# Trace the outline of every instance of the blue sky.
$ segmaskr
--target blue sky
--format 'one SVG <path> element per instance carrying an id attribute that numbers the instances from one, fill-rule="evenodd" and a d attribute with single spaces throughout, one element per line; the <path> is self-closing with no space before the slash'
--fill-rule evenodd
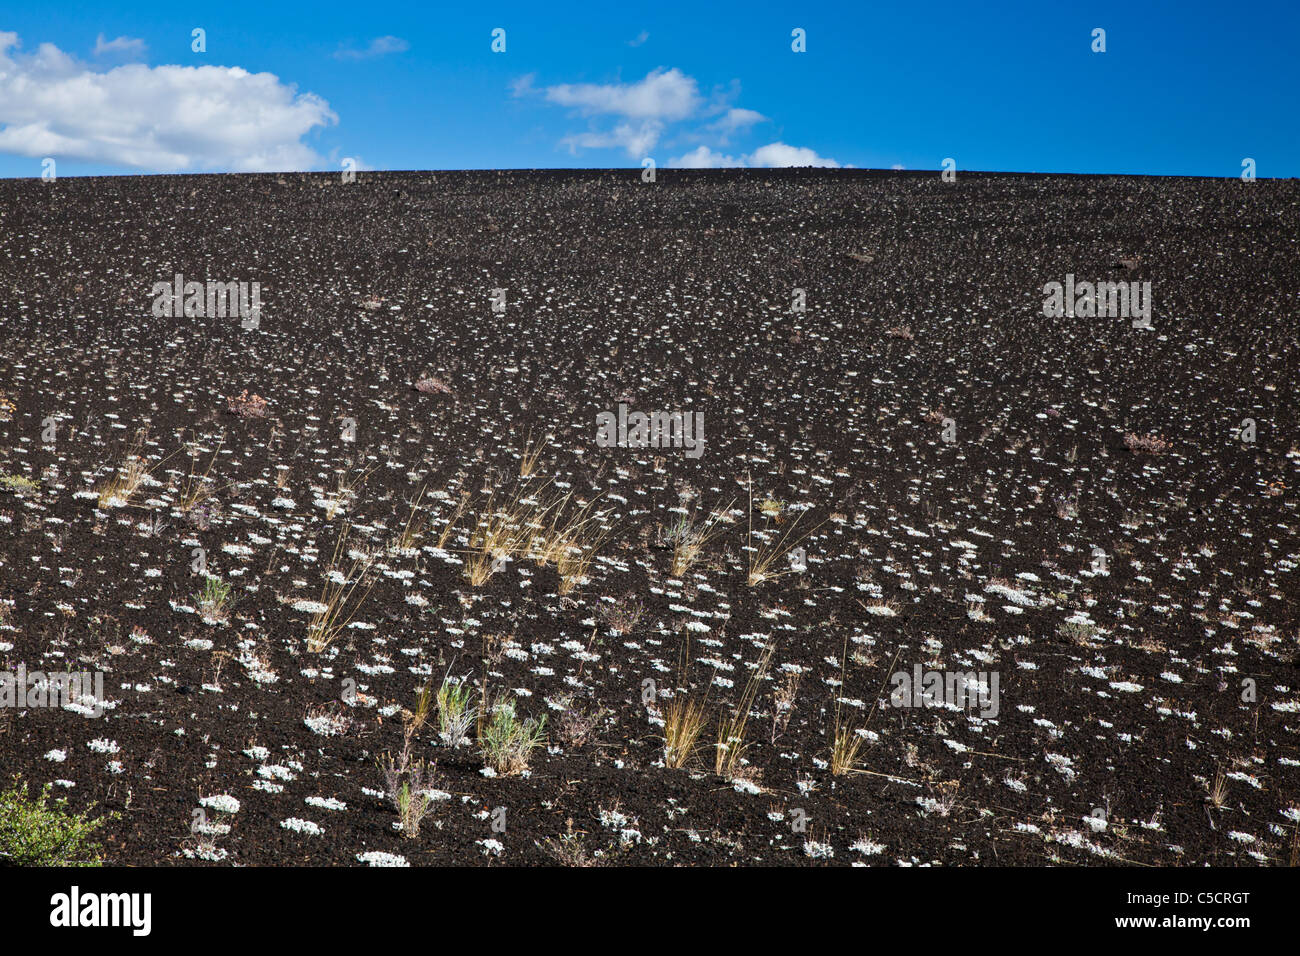
<path id="1" fill-rule="evenodd" d="M 935 170 L 950 156 L 961 170 L 1237 176 L 1248 156 L 1262 178 L 1300 176 L 1300 124 L 1296 107 L 1300 2 L 1228 4 L 1194 0 L 1171 2 L 844 3 L 640 4 L 240 2 L 11 4 L 0 16 L 0 177 L 40 176 L 44 157 L 54 157 L 58 175 L 294 169 L 337 170 L 346 156 L 364 169 L 638 167 L 647 155 L 659 165 L 837 165 Z M 806 31 L 806 53 L 791 51 L 793 29 Z M 206 53 L 190 49 L 196 26 L 206 31 Z M 494 28 L 505 29 L 506 52 L 491 52 Z M 1092 52 L 1094 28 L 1105 29 L 1105 53 Z"/>

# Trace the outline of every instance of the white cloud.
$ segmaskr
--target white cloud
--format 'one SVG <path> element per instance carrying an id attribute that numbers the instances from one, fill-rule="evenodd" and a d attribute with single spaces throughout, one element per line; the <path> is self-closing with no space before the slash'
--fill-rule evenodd
<path id="1" fill-rule="evenodd" d="M 143 57 L 146 51 L 146 44 L 143 39 L 120 36 L 107 42 L 101 32 L 97 37 L 96 44 L 94 48 L 94 56 L 99 57 L 108 54 L 125 56 L 135 58 Z"/>
<path id="2" fill-rule="evenodd" d="M 708 146 L 701 145 L 691 152 L 670 161 L 670 167 L 691 169 L 740 167 L 746 165 L 742 157 L 738 158 L 721 154 L 712 150 Z"/>
<path id="3" fill-rule="evenodd" d="M 333 55 L 338 59 L 360 60 L 373 58 L 393 53 L 399 53 L 407 51 L 410 47 L 409 42 L 401 38 L 389 35 L 374 38 L 367 48 L 360 50 L 341 48 Z"/>
<path id="4" fill-rule="evenodd" d="M 638 47 L 644 44 L 649 38 L 649 33 L 643 29 L 635 39 L 626 42 L 628 45 L 634 47 Z"/>
<path id="5" fill-rule="evenodd" d="M 776 142 L 760 147 L 750 154 L 748 165 L 756 167 L 783 167 L 806 166 L 840 168 L 841 164 L 835 160 L 819 156 L 815 151 L 806 147 L 793 147 L 780 142 Z"/>
<path id="6" fill-rule="evenodd" d="M 514 96 L 521 97 L 537 93 L 550 103 L 570 108 L 587 117 L 610 115 L 618 118 L 613 129 L 593 129 L 564 136 L 559 143 L 573 154 L 583 149 L 620 149 L 633 158 L 644 157 L 658 143 L 668 125 L 688 120 L 709 123 L 699 128 L 705 135 L 685 133 L 686 141 L 706 139 L 716 146 L 726 146 L 730 135 L 741 134 L 769 118 L 754 110 L 729 106 L 740 93 L 738 81 L 716 89 L 707 103 L 700 95 L 696 80 L 675 68 L 667 69 L 660 67 L 635 83 L 587 84 L 562 84 L 540 88 L 534 87 L 534 74 L 523 75 L 510 84 Z M 669 162 L 669 166 L 680 168 L 768 167 L 803 166 L 840 167 L 837 161 L 819 156 L 813 149 L 774 142 L 741 156 L 726 155 L 705 144 Z"/>
<path id="7" fill-rule="evenodd" d="M 633 84 L 562 84 L 544 89 L 546 99 L 558 105 L 575 108 L 586 114 L 613 114 L 632 119 L 670 121 L 686 119 L 695 113 L 701 103 L 696 81 L 675 68 L 667 70 L 660 68 Z"/>
<path id="8" fill-rule="evenodd" d="M 536 73 L 529 73 L 510 82 L 509 87 L 514 97 L 521 97 L 534 92 L 534 82 L 536 77 Z"/>
<path id="9" fill-rule="evenodd" d="M 795 147 L 777 142 L 760 147 L 748 155 L 728 156 L 702 146 L 669 162 L 669 167 L 694 169 L 707 168 L 767 168 L 805 166 L 840 168 L 842 164 L 834 160 L 819 156 L 814 150 L 804 147 Z"/>
<path id="10" fill-rule="evenodd" d="M 572 154 L 583 148 L 621 148 L 631 157 L 644 157 L 657 142 L 664 124 L 651 120 L 636 124 L 624 123 L 607 132 L 590 132 L 568 135 L 561 140 L 561 145 L 567 147 Z"/>
<path id="11" fill-rule="evenodd" d="M 307 169 L 320 165 L 320 157 L 300 139 L 314 129 L 337 122 L 337 116 L 321 96 L 299 92 L 270 73 L 253 74 L 239 67 L 125 65 L 98 73 L 46 42 L 33 54 L 18 54 L 19 38 L 14 32 L 0 32 L 0 152 L 113 164 L 160 172 L 197 170 L 262 171 Z"/>
<path id="12" fill-rule="evenodd" d="M 766 122 L 770 119 L 757 111 L 741 108 L 731 108 L 718 120 L 710 124 L 708 128 L 726 135 L 745 129 L 760 122 Z"/>

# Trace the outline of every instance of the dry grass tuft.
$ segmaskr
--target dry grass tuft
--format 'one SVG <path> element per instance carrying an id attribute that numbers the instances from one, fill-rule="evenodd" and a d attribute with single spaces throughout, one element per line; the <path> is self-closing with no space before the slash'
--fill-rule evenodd
<path id="1" fill-rule="evenodd" d="M 733 779 L 740 771 L 743 757 L 749 746 L 745 741 L 745 734 L 751 710 L 762 682 L 765 677 L 775 650 L 775 642 L 769 642 L 764 648 L 745 685 L 738 703 L 731 713 L 720 716 L 718 737 L 715 754 L 715 772 L 727 779 Z"/>
<path id="2" fill-rule="evenodd" d="M 705 721 L 705 700 L 695 701 L 684 695 L 674 697 L 669 703 L 664 713 L 665 765 L 673 769 L 682 769 L 693 753 Z"/>
<path id="3" fill-rule="evenodd" d="M 749 563 L 747 581 L 750 588 L 793 572 L 789 567 L 782 568 L 778 565 L 797 545 L 820 527 L 820 524 L 799 535 L 795 535 L 795 529 L 805 512 L 801 511 L 781 536 L 779 540 L 768 542 L 761 541 L 756 547 L 753 542 L 753 519 L 754 505 L 751 479 L 749 494 Z"/>
<path id="4" fill-rule="evenodd" d="M 669 528 L 665 536 L 666 540 L 674 546 L 671 570 L 672 577 L 680 578 L 697 562 L 703 550 L 721 531 L 720 524 L 731 506 L 730 501 L 727 506 L 711 513 L 703 522 L 697 525 L 684 516 L 674 525 Z"/>
<path id="5" fill-rule="evenodd" d="M 338 539 L 330 563 L 325 570 L 325 581 L 319 602 L 323 607 L 312 615 L 308 628 L 307 646 L 310 651 L 318 653 L 327 649 L 354 618 L 373 586 L 373 581 L 366 586 L 359 599 L 352 601 L 356 591 L 367 579 L 371 562 L 358 559 L 353 561 L 345 574 L 339 571 L 341 560 L 344 555 L 349 526 L 345 522 Z M 346 610 L 351 603 L 351 611 Z"/>

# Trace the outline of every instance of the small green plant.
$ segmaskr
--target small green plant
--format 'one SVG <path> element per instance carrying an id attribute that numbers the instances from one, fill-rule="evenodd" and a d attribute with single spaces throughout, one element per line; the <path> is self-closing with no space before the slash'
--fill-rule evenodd
<path id="1" fill-rule="evenodd" d="M 1078 643 L 1086 643 L 1096 636 L 1097 631 L 1096 626 L 1086 621 L 1076 620 L 1067 620 L 1058 626 L 1057 633 L 1063 638 Z"/>
<path id="2" fill-rule="evenodd" d="M 520 720 L 516 712 L 516 703 L 513 699 L 497 700 L 496 704 L 489 707 L 486 701 L 481 715 L 478 739 L 487 765 L 499 774 L 510 775 L 521 772 L 527 768 L 533 750 L 542 745 L 545 738 L 546 716 Z"/>
<path id="3" fill-rule="evenodd" d="M 51 785 L 45 784 L 37 797 L 29 796 L 27 784 L 15 778 L 11 787 L 0 795 L 0 865 L 29 866 L 100 866 L 102 861 L 101 850 L 92 839 L 93 833 L 116 814 L 91 819 L 88 813 L 78 814 L 68 811 L 66 798 L 50 799 Z"/>
<path id="4" fill-rule="evenodd" d="M 232 586 L 229 582 L 222 581 L 219 577 L 210 575 L 206 577 L 203 590 L 195 595 L 195 600 L 199 606 L 201 617 L 206 623 L 216 623 L 226 620 Z"/>
<path id="5" fill-rule="evenodd" d="M 39 488 L 39 482 L 21 475 L 5 474 L 0 476 L 0 486 L 17 491 L 30 491 Z"/>

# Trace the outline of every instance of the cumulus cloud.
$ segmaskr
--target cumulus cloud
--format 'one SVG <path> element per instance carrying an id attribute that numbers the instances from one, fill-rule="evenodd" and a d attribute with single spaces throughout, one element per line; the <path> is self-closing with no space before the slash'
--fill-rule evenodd
<path id="1" fill-rule="evenodd" d="M 400 53 L 409 50 L 410 46 L 409 42 L 401 38 L 389 35 L 385 35 L 372 40 L 368 46 L 363 49 L 340 48 L 333 56 L 338 59 L 357 60 L 370 59 L 394 53 Z"/>
<path id="2" fill-rule="evenodd" d="M 569 135 L 561 139 L 561 144 L 574 154 L 580 149 L 589 148 L 621 148 L 630 156 L 643 157 L 656 144 L 664 126 L 656 121 L 645 121 L 637 124 L 624 123 L 607 132 L 588 132 Z"/>
<path id="3" fill-rule="evenodd" d="M 720 145 L 726 145 L 732 135 L 745 132 L 751 127 L 761 122 L 768 122 L 769 118 L 754 110 L 739 108 L 730 108 L 717 120 L 705 127 L 706 131 L 715 135 Z"/>
<path id="4" fill-rule="evenodd" d="M 795 147 L 779 142 L 774 142 L 761 147 L 750 154 L 748 165 L 756 167 L 817 167 L 840 168 L 841 164 L 835 160 L 819 156 L 814 150 L 806 147 Z"/>
<path id="5" fill-rule="evenodd" d="M 638 47 L 644 44 L 649 38 L 649 33 L 643 29 L 635 39 L 626 42 L 628 45 L 634 47 Z"/>
<path id="6" fill-rule="evenodd" d="M 743 157 L 728 156 L 715 151 L 706 146 L 702 145 L 695 149 L 669 162 L 670 167 L 690 169 L 725 168 L 741 167 L 746 165 Z"/>
<path id="7" fill-rule="evenodd" d="M 0 152 L 35 157 L 45 156 L 134 167 L 160 173 L 206 169 L 250 172 L 307 169 L 320 165 L 320 157 L 300 140 L 315 128 L 337 123 L 337 116 L 322 97 L 298 91 L 269 73 L 254 74 L 237 67 L 124 65 L 98 73 L 47 42 L 30 55 L 18 53 L 19 35 L 0 31 Z"/>
<path id="8" fill-rule="evenodd" d="M 702 102 L 696 81 L 677 69 L 657 68 L 635 83 L 585 84 L 562 84 L 540 88 L 534 86 L 534 74 L 525 75 L 511 83 L 512 95 L 519 97 L 538 94 L 547 102 L 574 110 L 577 114 L 588 117 L 615 116 L 621 121 L 609 130 L 593 129 L 565 136 L 559 144 L 575 154 L 582 149 L 616 148 L 633 157 L 643 157 L 657 143 L 666 125 L 692 117 L 700 111 Z"/>
<path id="9" fill-rule="evenodd" d="M 96 57 L 108 55 L 124 56 L 131 58 L 140 58 L 144 56 L 146 51 L 146 44 L 143 39 L 120 36 L 112 40 L 106 40 L 101 32 L 97 37 L 94 53 Z"/>
<path id="10" fill-rule="evenodd" d="M 644 79 L 632 84 L 563 84 L 545 88 L 544 93 L 547 100 L 558 105 L 574 108 L 587 115 L 614 114 L 632 119 L 666 121 L 684 120 L 695 113 L 701 102 L 696 81 L 675 68 L 667 70 L 660 68 L 649 73 Z"/>
<path id="11" fill-rule="evenodd" d="M 700 169 L 705 168 L 746 168 L 811 167 L 841 168 L 842 164 L 832 159 L 819 156 L 814 150 L 806 147 L 795 147 L 779 142 L 774 142 L 761 147 L 746 155 L 730 156 L 702 146 L 670 161 L 669 166 L 676 168 Z"/>
<path id="12" fill-rule="evenodd" d="M 568 108 L 592 120 L 589 130 L 567 134 L 559 144 L 574 154 L 583 149 L 620 149 L 633 158 L 645 157 L 674 123 L 672 142 L 705 142 L 689 152 L 669 161 L 669 166 L 680 168 L 769 167 L 803 166 L 840 167 L 841 163 L 818 155 L 814 150 L 774 141 L 749 153 L 732 156 L 716 149 L 727 145 L 731 136 L 744 134 L 770 118 L 757 111 L 731 105 L 740 92 L 738 81 L 715 89 L 707 101 L 701 96 L 696 80 L 676 68 L 659 68 L 634 83 L 535 85 L 535 73 L 515 79 L 509 86 L 515 97 L 537 97 L 552 104 Z M 615 116 L 612 128 L 598 128 L 597 118 Z"/>

